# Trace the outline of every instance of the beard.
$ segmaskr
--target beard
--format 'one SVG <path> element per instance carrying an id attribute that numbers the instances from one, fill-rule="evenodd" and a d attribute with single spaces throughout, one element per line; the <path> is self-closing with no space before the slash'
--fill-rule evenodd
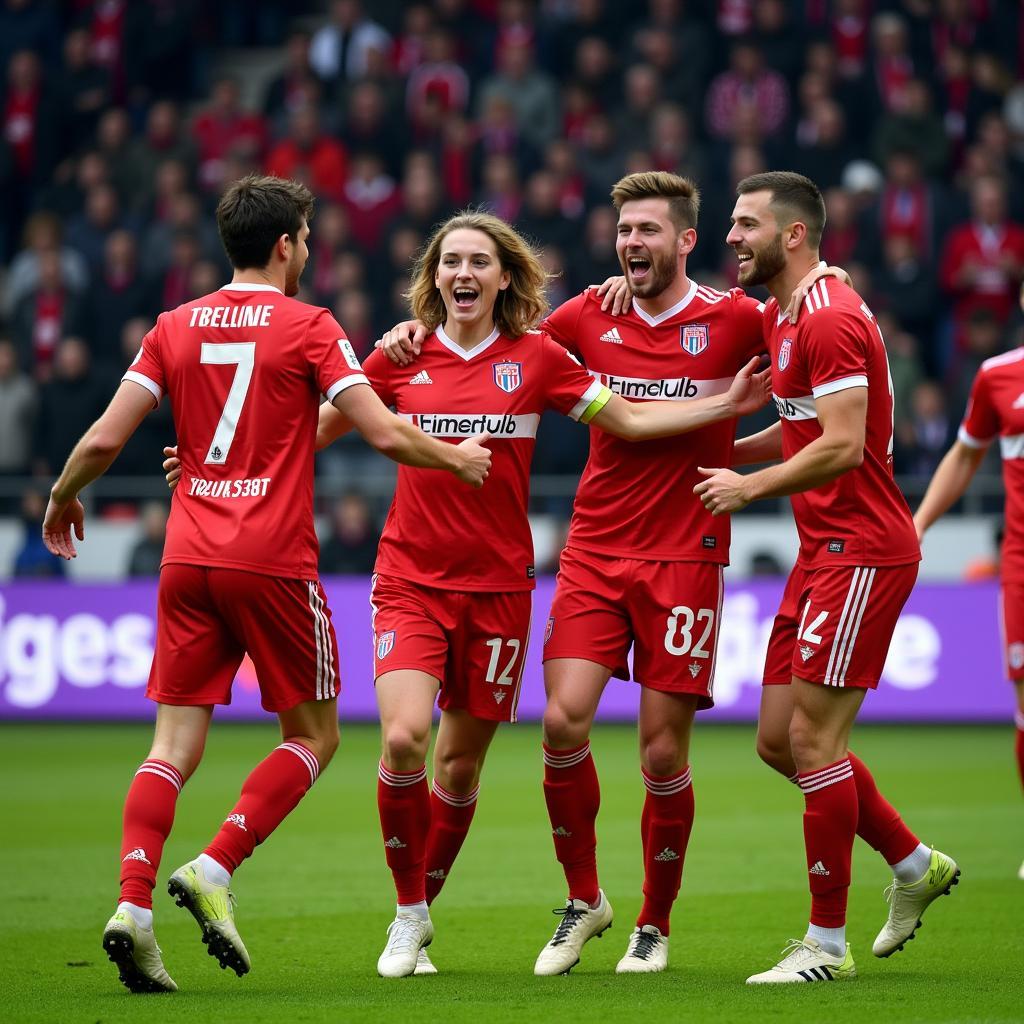
<path id="1" fill-rule="evenodd" d="M 783 247 L 780 232 L 773 241 L 759 252 L 753 254 L 753 258 L 741 269 L 741 282 L 744 287 L 760 285 L 772 279 L 784 270 L 786 265 L 785 252 Z"/>
<path id="2" fill-rule="evenodd" d="M 293 260 L 288 266 L 286 273 L 285 287 L 284 292 L 286 296 L 293 297 L 298 293 L 300 279 L 305 267 L 305 263 L 299 263 Z"/>
<path id="3" fill-rule="evenodd" d="M 620 256 L 620 265 L 634 295 L 640 298 L 649 298 L 659 295 L 672 285 L 677 275 L 677 260 L 674 251 L 672 254 L 650 255 L 650 269 L 646 280 L 634 283 L 630 275 L 626 255 Z"/>

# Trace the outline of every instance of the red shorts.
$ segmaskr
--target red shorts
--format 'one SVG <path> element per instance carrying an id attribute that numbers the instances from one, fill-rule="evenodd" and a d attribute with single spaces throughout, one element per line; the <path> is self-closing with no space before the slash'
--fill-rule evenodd
<path id="1" fill-rule="evenodd" d="M 561 658 L 584 659 L 607 667 L 616 678 L 630 679 L 626 656 L 633 645 L 633 675 L 641 685 L 664 692 L 700 695 L 699 708 L 713 707 L 713 680 L 723 593 L 723 566 L 713 563 L 625 559 L 567 547 L 562 552 L 543 654 L 544 661 Z"/>
<path id="2" fill-rule="evenodd" d="M 532 592 L 475 592 L 442 590 L 379 574 L 374 576 L 370 599 L 373 612 L 375 678 L 392 671 L 407 669 L 422 671 L 440 681 L 439 708 L 464 710 L 474 717 L 490 721 L 515 721 L 532 617 Z"/>
<path id="3" fill-rule="evenodd" d="M 1004 583 L 1000 589 L 999 611 L 1004 665 L 1007 678 L 1015 682 L 1024 681 L 1024 584 Z"/>
<path id="4" fill-rule="evenodd" d="M 306 701 L 335 699 L 339 688 L 337 640 L 320 581 L 297 580 L 232 569 L 179 564 L 164 565 L 159 578 L 156 646 L 146 696 L 162 704 L 196 706 L 231 703 L 231 684 L 246 652 L 251 657 L 259 683 L 262 706 L 269 712 L 285 711 Z"/>
<path id="5" fill-rule="evenodd" d="M 877 688 L 898 617 L 912 590 L 918 574 L 918 563 L 883 567 L 861 567 L 843 566 L 808 569 L 798 563 L 789 576 L 768 644 L 763 680 L 765 685 L 790 683 L 793 676 L 823 685 Z"/>

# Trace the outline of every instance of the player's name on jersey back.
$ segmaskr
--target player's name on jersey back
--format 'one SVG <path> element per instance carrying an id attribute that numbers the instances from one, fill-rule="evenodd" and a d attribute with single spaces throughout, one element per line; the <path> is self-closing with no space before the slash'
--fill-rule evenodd
<path id="1" fill-rule="evenodd" d="M 191 310 L 189 327 L 210 328 L 232 328 L 269 327 L 271 315 L 274 309 L 273 304 L 241 305 L 194 306 Z"/>
<path id="2" fill-rule="evenodd" d="M 267 477 L 226 480 L 213 480 L 196 477 L 191 477 L 188 495 L 197 497 L 226 498 L 262 497 L 267 494 L 271 478 Z"/>

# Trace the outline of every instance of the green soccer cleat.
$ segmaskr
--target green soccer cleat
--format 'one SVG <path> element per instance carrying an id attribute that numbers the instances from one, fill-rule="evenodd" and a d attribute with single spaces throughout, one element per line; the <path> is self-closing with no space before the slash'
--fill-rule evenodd
<path id="1" fill-rule="evenodd" d="M 179 906 L 189 910 L 201 928 L 203 943 L 207 945 L 209 954 L 217 959 L 222 969 L 230 967 L 240 977 L 249 972 L 251 965 L 249 956 L 234 923 L 233 909 L 234 897 L 227 886 L 208 881 L 200 860 L 193 860 L 172 873 L 168 883 L 168 891 Z"/>
<path id="2" fill-rule="evenodd" d="M 846 945 L 845 956 L 837 956 L 825 951 L 814 938 L 806 937 L 801 940 L 791 940 L 783 952 L 783 959 L 769 970 L 747 978 L 747 984 L 796 983 L 827 981 L 847 981 L 856 979 L 857 973 L 849 944 Z"/>
<path id="3" fill-rule="evenodd" d="M 902 949 L 905 943 L 913 939 L 916 931 L 921 925 L 921 917 L 926 909 L 938 896 L 949 894 L 953 886 L 958 884 L 961 872 L 956 863 L 951 857 L 933 849 L 928 869 L 919 881 L 905 884 L 895 881 L 884 891 L 890 906 L 888 920 L 877 936 L 872 949 L 875 956 L 885 958 Z"/>
<path id="4" fill-rule="evenodd" d="M 104 930 L 102 944 L 110 960 L 117 966 L 121 983 L 133 993 L 156 993 L 177 991 L 177 985 L 169 976 L 162 962 L 161 951 L 155 940 L 154 931 L 140 926 L 128 910 L 117 910 L 108 922 Z"/>

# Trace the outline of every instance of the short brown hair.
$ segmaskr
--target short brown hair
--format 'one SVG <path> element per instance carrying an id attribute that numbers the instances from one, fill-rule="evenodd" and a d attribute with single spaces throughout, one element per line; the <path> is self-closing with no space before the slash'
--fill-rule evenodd
<path id="1" fill-rule="evenodd" d="M 819 247 L 826 219 L 825 203 L 818 186 L 810 179 L 795 172 L 781 171 L 772 171 L 749 176 L 740 181 L 737 187 L 737 194 L 742 195 L 762 191 L 771 192 L 770 206 L 783 211 L 783 216 L 776 215 L 776 221 L 790 223 L 797 221 L 804 223 L 807 229 L 808 243 L 815 251 Z"/>
<path id="2" fill-rule="evenodd" d="M 610 194 L 616 210 L 620 210 L 624 202 L 649 198 L 663 198 L 668 200 L 670 217 L 679 231 L 697 227 L 700 204 L 700 191 L 692 179 L 661 171 L 648 171 L 630 174 L 620 179 L 613 187 Z"/>
<path id="3" fill-rule="evenodd" d="M 478 210 L 468 209 L 455 214 L 436 229 L 418 257 L 414 266 L 412 283 L 407 294 L 414 317 L 422 321 L 428 330 L 434 330 L 445 320 L 446 311 L 441 293 L 435 282 L 444 238 L 453 231 L 467 229 L 481 231 L 493 241 L 501 268 L 510 274 L 508 288 L 498 292 L 494 309 L 494 323 L 505 337 L 516 338 L 536 327 L 547 311 L 549 306 L 545 293 L 548 275 L 542 266 L 538 252 L 510 225 L 492 214 Z"/>
<path id="4" fill-rule="evenodd" d="M 276 240 L 285 233 L 296 242 L 303 220 L 310 221 L 313 211 L 314 197 L 306 186 L 291 180 L 252 174 L 233 182 L 224 192 L 217 206 L 216 219 L 223 246 L 233 267 L 240 269 L 267 267 Z"/>

